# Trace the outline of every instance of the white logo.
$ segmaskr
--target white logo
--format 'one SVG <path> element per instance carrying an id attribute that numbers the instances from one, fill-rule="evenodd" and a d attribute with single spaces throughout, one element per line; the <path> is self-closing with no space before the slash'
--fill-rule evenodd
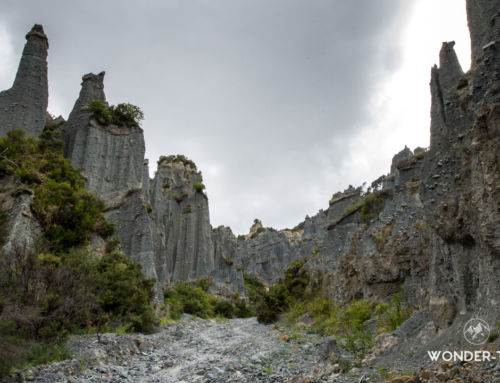
<path id="1" fill-rule="evenodd" d="M 471 318 L 465 325 L 463 330 L 463 334 L 466 341 L 473 345 L 480 345 L 485 344 L 490 334 L 490 328 L 487 322 L 479 318 Z"/>

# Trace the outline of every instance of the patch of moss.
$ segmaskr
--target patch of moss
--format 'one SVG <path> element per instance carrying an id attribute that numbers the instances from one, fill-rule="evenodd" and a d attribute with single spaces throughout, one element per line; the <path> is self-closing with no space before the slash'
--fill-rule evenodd
<path id="1" fill-rule="evenodd" d="M 197 192 L 200 193 L 205 189 L 205 185 L 203 183 L 199 182 L 195 182 L 193 185 L 193 189 Z"/>
<path id="2" fill-rule="evenodd" d="M 369 223 L 383 208 L 385 199 L 381 198 L 389 192 L 386 190 L 381 190 L 365 195 L 362 200 L 357 203 L 353 205 L 348 207 L 343 213 L 340 220 L 352 214 L 357 211 L 360 211 L 360 217 L 365 223 Z"/>
<path id="3" fill-rule="evenodd" d="M 180 203 L 188 196 L 187 192 L 183 192 L 180 196 L 178 193 L 174 192 L 175 193 L 172 193 L 171 197 L 175 202 Z"/>

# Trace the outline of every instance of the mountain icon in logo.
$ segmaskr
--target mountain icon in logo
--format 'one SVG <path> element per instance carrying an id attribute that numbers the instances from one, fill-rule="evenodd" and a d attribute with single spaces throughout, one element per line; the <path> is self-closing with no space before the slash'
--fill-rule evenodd
<path id="1" fill-rule="evenodd" d="M 471 344 L 476 345 L 480 345 L 486 343 L 487 340 L 490 334 L 490 328 L 487 322 L 479 318 L 471 318 L 464 326 L 463 333 L 465 340 Z"/>

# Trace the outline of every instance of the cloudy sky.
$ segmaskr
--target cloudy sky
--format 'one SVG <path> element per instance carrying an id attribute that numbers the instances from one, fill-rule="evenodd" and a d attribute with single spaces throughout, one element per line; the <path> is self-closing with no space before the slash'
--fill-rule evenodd
<path id="1" fill-rule="evenodd" d="M 431 66 L 437 62 L 441 42 L 453 40 L 464 70 L 468 70 L 470 52 L 464 0 L 164 0 L 132 1 L 2 0 L 0 19 L 0 90 L 11 87 L 24 43 L 24 36 L 34 23 L 42 23 L 49 40 L 49 112 L 67 117 L 79 93 L 81 78 L 84 73 L 106 71 L 105 90 L 109 103 L 129 102 L 142 107 L 146 117 L 143 123 L 147 156 L 150 160 L 152 177 L 160 154 L 184 154 L 195 161 L 203 174 L 210 202 L 212 225 L 229 225 L 235 233 L 246 233 L 254 218 L 260 218 L 266 226 L 278 228 L 293 227 L 305 217 L 327 207 L 332 194 L 347 187 L 372 181 L 388 171 L 392 156 L 404 147 L 428 146 L 430 94 L 428 86 Z"/>

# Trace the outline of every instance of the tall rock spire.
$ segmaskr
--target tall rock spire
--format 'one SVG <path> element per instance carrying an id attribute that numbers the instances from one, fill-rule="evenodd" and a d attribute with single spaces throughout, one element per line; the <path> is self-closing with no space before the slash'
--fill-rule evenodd
<path id="1" fill-rule="evenodd" d="M 4 135 L 9 131 L 13 129 L 23 129 L 30 135 L 37 136 L 41 133 L 45 125 L 45 117 L 48 101 L 47 60 L 48 40 L 41 25 L 35 25 L 26 36 L 27 42 L 24 48 L 16 77 L 13 86 L 9 89 L 0 93 L 0 135 Z"/>
<path id="2" fill-rule="evenodd" d="M 96 100 L 106 101 L 104 90 L 104 80 L 105 72 L 103 71 L 98 74 L 89 73 L 83 76 L 81 85 L 82 87 L 78 98 L 70 114 L 66 123 L 63 128 L 63 139 L 66 143 L 65 148 L 65 157 L 72 157 L 75 143 L 75 138 L 81 128 L 86 129 L 91 113 L 84 109 L 91 101 Z"/>

